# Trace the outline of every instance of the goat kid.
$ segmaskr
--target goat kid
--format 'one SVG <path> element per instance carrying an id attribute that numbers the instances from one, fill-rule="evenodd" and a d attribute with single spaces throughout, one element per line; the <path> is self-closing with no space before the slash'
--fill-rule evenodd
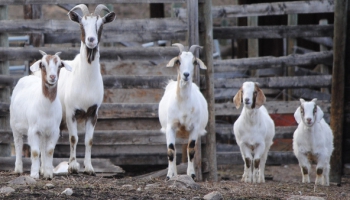
<path id="1" fill-rule="evenodd" d="M 208 121 L 208 110 L 207 103 L 196 84 L 192 82 L 192 78 L 194 67 L 198 65 L 202 69 L 206 69 L 206 67 L 202 61 L 193 55 L 195 50 L 202 47 L 195 45 L 190 47 L 189 52 L 184 51 L 184 45 L 176 43 L 172 45 L 180 48 L 180 54 L 169 61 L 166 67 L 177 67 L 178 74 L 177 81 L 170 81 L 166 87 L 165 92 L 159 104 L 159 119 L 162 127 L 161 131 L 166 134 L 167 145 L 168 149 L 168 167 L 167 180 L 176 175 L 177 175 L 176 160 L 176 154 L 175 143 L 176 137 L 188 139 L 187 155 L 188 161 L 187 175 L 191 176 L 194 180 L 195 176 L 195 172 L 193 164 L 193 160 L 195 153 L 195 147 L 198 137 L 204 135 L 206 132 L 205 128 Z"/>
<path id="2" fill-rule="evenodd" d="M 77 122 L 85 121 L 85 155 L 84 164 L 85 166 L 84 173 L 91 175 L 95 175 L 93 167 L 91 163 L 91 151 L 93 140 L 93 135 L 94 129 L 98 116 L 97 117 L 98 110 L 103 101 L 104 89 L 99 60 L 100 56 L 99 51 L 99 44 L 101 37 L 103 25 L 114 21 L 115 17 L 115 13 L 109 11 L 107 7 L 101 4 L 96 7 L 94 13 L 90 13 L 86 5 L 80 4 L 71 9 L 68 14 L 70 19 L 80 25 L 81 31 L 81 42 L 80 53 L 71 61 L 66 61 L 71 65 L 73 69 L 72 73 L 68 73 L 64 70 L 61 70 L 59 83 L 58 81 L 59 89 L 58 94 L 62 104 L 63 114 L 63 121 L 61 127 L 62 130 L 66 122 L 69 134 L 70 148 L 69 169 L 69 173 L 78 173 L 79 169 L 79 165 L 76 159 L 76 148 L 78 141 Z M 73 10 L 81 9 L 83 14 L 83 18 Z M 103 18 L 98 15 L 104 10 L 108 12 Z"/>
<path id="3" fill-rule="evenodd" d="M 34 178 L 39 178 L 39 169 L 44 178 L 52 179 L 53 175 L 53 165 L 52 165 L 54 149 L 59 137 L 59 127 L 62 117 L 62 111 L 61 104 L 57 96 L 57 82 L 60 69 L 64 66 L 69 72 L 71 69 L 70 65 L 63 61 L 59 57 L 60 51 L 54 55 L 47 55 L 44 51 L 39 51 L 43 55 L 42 59 L 34 63 L 29 69 L 33 72 L 41 70 L 41 78 L 33 75 L 27 76 L 20 79 L 15 87 L 11 98 L 10 113 L 10 123 L 13 133 L 16 154 L 15 169 L 15 173 L 23 173 L 22 153 L 23 143 L 23 135 L 28 135 L 28 140 L 31 150 L 31 171 L 30 176 Z M 39 156 L 41 156 L 41 168 L 40 165 Z"/>
<path id="4" fill-rule="evenodd" d="M 266 98 L 262 90 L 259 88 L 257 83 L 251 82 L 245 82 L 234 97 L 233 100 L 237 109 L 239 109 L 242 101 L 244 105 L 240 115 L 234 124 L 233 128 L 236 141 L 239 146 L 245 164 L 244 167 L 244 173 L 242 177 L 242 181 L 252 183 L 261 183 L 265 182 L 264 172 L 266 161 L 270 147 L 273 143 L 273 138 L 275 134 L 275 127 L 274 123 L 263 104 L 266 102 Z"/>
<path id="5" fill-rule="evenodd" d="M 298 126 L 294 133 L 293 138 L 293 147 L 294 153 L 298 159 L 302 174 L 302 183 L 310 183 L 310 179 L 309 175 L 312 161 L 317 162 L 316 171 L 316 177 L 315 184 L 329 185 L 330 158 L 332 154 L 333 148 L 333 134 L 331 129 L 328 125 L 323 118 L 324 113 L 321 109 L 316 103 L 317 99 L 307 102 L 303 99 L 300 99 L 301 105 L 297 109 L 294 114 L 295 119 L 298 124 Z"/>

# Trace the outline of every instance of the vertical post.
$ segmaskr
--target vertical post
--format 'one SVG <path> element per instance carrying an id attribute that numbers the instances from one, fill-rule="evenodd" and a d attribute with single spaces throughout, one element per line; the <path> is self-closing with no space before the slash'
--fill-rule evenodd
<path id="1" fill-rule="evenodd" d="M 293 53 L 293 47 L 297 45 L 297 41 L 296 38 L 288 38 L 287 41 L 287 54 L 289 55 Z M 291 14 L 289 15 L 288 16 L 288 25 L 297 25 L 298 23 L 298 15 L 296 14 Z M 295 67 L 293 66 L 288 66 L 287 69 L 287 75 L 290 76 L 294 76 L 295 72 Z M 289 99 L 287 100 L 290 101 L 292 100 L 292 96 L 293 92 L 292 89 L 288 89 L 287 91 L 288 97 L 285 99 Z"/>
<path id="2" fill-rule="evenodd" d="M 331 159 L 331 163 L 330 181 L 335 182 L 339 184 L 341 183 L 342 161 L 342 143 L 343 131 L 344 109 L 344 83 L 345 63 L 346 59 L 345 55 L 347 34 L 348 0 L 334 0 L 334 31 L 333 62 L 332 85 L 331 100 L 331 122 L 330 124 L 333 131 L 334 139 L 334 150 Z"/>
<path id="3" fill-rule="evenodd" d="M 206 142 L 203 155 L 207 161 L 207 165 L 208 173 L 204 173 L 203 176 L 204 180 L 217 181 L 217 172 L 216 144 L 215 119 L 215 110 L 214 87 L 214 79 L 213 56 L 213 33 L 212 10 L 211 12 L 212 4 L 212 0 L 204 0 L 204 2 L 199 5 L 199 13 L 201 21 L 200 22 L 201 27 L 200 38 L 201 43 L 204 47 L 203 56 L 203 61 L 206 63 L 207 69 L 205 72 L 206 86 L 206 90 L 205 95 L 207 100 L 209 113 L 209 119 L 207 127 Z"/>
<path id="4" fill-rule="evenodd" d="M 320 67 L 320 72 L 323 74 L 329 74 L 329 70 L 327 65 L 323 64 L 321 64 Z M 320 20 L 319 23 L 321 25 L 326 25 L 328 24 L 328 20 L 326 19 L 322 19 L 324 20 Z M 327 47 L 323 45 L 320 45 L 320 49 L 321 53 L 323 51 L 327 51 Z M 328 93 L 330 93 L 328 88 L 321 88 L 321 92 L 326 93 L 330 94 Z"/>
<path id="5" fill-rule="evenodd" d="M 41 5 L 24 5 L 23 7 L 24 15 L 24 19 L 41 19 L 42 17 L 42 12 Z M 44 41 L 43 34 L 36 34 L 32 33 L 34 34 L 30 34 L 30 44 L 36 47 L 39 47 L 44 45 Z"/>
<path id="6" fill-rule="evenodd" d="M 258 57 L 259 55 L 259 40 L 257 39 L 248 39 L 248 57 Z M 247 18 L 248 22 L 247 21 L 248 26 L 258 26 L 258 16 L 252 16 Z M 251 70 L 251 72 L 252 76 L 256 76 L 256 70 Z"/>
<path id="7" fill-rule="evenodd" d="M 1 89 L 0 90 L 0 102 L 4 102 L 9 103 L 10 101 L 10 86 L 8 86 Z M 0 156 L 10 156 L 11 154 L 11 145 L 9 144 L 1 144 L 0 147 Z M 9 75 L 9 62 L 7 61 L 2 61 L 4 62 L 0 62 L 0 74 L 7 75 Z M 3 129 L 7 130 L 10 128 L 9 125 L 9 116 L 5 116 L 7 117 L 1 117 L 0 120 L 0 125 L 1 129 Z M 8 35 L 5 33 L 0 33 L 0 46 L 3 47 L 7 47 L 9 46 L 8 39 Z M 7 15 L 8 11 L 7 10 L 7 6 L 0 6 L 0 20 L 4 20 L 7 19 Z"/>
<path id="8" fill-rule="evenodd" d="M 198 0 L 187 0 L 187 5 L 188 27 L 188 45 L 189 47 L 193 45 L 199 45 L 198 20 Z M 197 180 L 202 180 L 202 155 L 201 142 L 201 138 L 199 137 L 196 142 L 196 151 L 194 160 L 195 166 L 196 176 Z M 194 67 L 194 75 L 193 80 L 199 87 L 200 83 L 200 72 L 198 67 Z M 195 54 L 196 57 L 200 56 L 199 55 L 199 49 Z M 186 149 L 187 151 L 187 146 Z"/>

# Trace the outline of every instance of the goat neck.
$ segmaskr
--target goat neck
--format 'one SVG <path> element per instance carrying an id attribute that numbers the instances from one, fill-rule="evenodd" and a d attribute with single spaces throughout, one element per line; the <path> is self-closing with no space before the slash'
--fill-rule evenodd
<path id="1" fill-rule="evenodd" d="M 42 83 L 42 92 L 45 98 L 46 99 L 47 99 L 51 102 L 52 102 L 56 99 L 57 93 L 57 82 L 53 85 L 49 84 L 46 80 L 46 72 L 45 70 L 41 70 L 42 76 L 41 75 Z"/>
<path id="2" fill-rule="evenodd" d="M 177 84 L 176 95 L 179 101 L 186 100 L 190 97 L 191 97 L 192 81 L 183 82 L 183 80 L 181 80 L 181 77 L 179 73 L 178 72 L 177 80 Z"/>
<path id="3" fill-rule="evenodd" d="M 242 111 L 241 115 L 243 115 L 244 119 L 244 121 L 248 122 L 250 124 L 255 124 L 260 121 L 261 121 L 261 116 L 260 118 L 261 112 L 260 113 L 259 109 L 255 108 L 254 109 L 248 108 L 245 106 L 244 105 Z"/>
<path id="4" fill-rule="evenodd" d="M 100 74 L 100 65 L 99 61 L 100 55 L 98 50 L 98 46 L 94 49 L 97 49 L 95 53 L 95 57 L 93 61 L 90 64 L 88 61 L 87 53 L 88 49 L 85 44 L 84 45 L 82 41 L 81 43 L 80 54 L 80 65 L 76 66 L 75 70 L 75 74 L 78 76 L 79 75 L 84 79 L 88 79 L 89 81 L 93 81 L 89 78 L 96 77 L 96 74 Z"/>

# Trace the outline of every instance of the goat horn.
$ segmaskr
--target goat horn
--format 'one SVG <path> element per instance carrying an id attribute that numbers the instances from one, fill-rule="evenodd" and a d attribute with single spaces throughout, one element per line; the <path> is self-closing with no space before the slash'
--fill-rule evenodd
<path id="1" fill-rule="evenodd" d="M 43 56 L 46 55 L 47 55 L 44 51 L 40 50 L 39 51 Z"/>
<path id="2" fill-rule="evenodd" d="M 198 45 L 192 45 L 189 50 L 191 52 L 194 54 L 195 54 L 195 50 L 198 48 L 202 49 L 204 47 L 202 47 Z"/>
<path id="3" fill-rule="evenodd" d="M 179 48 L 180 52 L 180 53 L 184 51 L 184 46 L 182 44 L 178 43 L 174 43 L 174 44 L 171 45 L 173 46 L 177 46 Z"/>
<path id="4" fill-rule="evenodd" d="M 109 14 L 110 10 L 105 6 L 106 5 L 100 4 L 95 8 L 94 14 L 96 15 L 100 15 L 100 12 L 103 10 L 107 11 Z"/>
<path id="5" fill-rule="evenodd" d="M 56 56 L 58 56 L 62 53 L 60 52 L 55 53 Z"/>
<path id="6" fill-rule="evenodd" d="M 70 10 L 69 12 L 76 10 L 76 9 L 80 8 L 84 16 L 85 15 L 89 15 L 89 11 L 86 5 L 84 4 L 80 4 L 78 5 L 77 5 Z"/>

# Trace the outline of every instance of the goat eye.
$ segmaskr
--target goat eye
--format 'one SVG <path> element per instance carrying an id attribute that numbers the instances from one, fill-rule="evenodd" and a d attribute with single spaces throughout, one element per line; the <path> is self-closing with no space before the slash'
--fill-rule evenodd
<path id="1" fill-rule="evenodd" d="M 193 62 L 193 65 L 197 65 L 198 64 L 196 60 Z"/>
<path id="2" fill-rule="evenodd" d="M 175 64 L 180 65 L 181 64 L 179 60 L 178 59 L 175 63 Z"/>

